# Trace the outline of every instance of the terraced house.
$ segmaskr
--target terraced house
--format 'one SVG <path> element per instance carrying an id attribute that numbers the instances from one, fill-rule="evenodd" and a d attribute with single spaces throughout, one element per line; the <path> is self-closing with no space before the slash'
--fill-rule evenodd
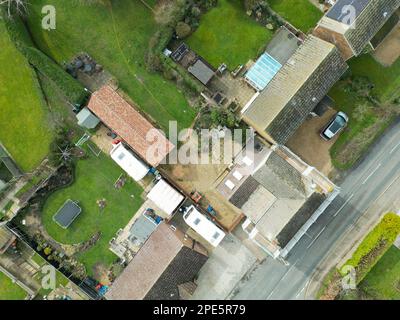
<path id="1" fill-rule="evenodd" d="M 399 17 L 398 10 L 400 6 L 400 0 L 338 0 L 335 4 L 320 21 L 313 33 L 317 36 L 336 45 L 340 50 L 346 60 L 359 55 L 369 46 L 374 49 L 382 42 L 399 21 Z"/>

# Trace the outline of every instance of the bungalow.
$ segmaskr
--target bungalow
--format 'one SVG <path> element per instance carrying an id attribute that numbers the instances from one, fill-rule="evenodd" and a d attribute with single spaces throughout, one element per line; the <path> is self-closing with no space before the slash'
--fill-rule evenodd
<path id="1" fill-rule="evenodd" d="M 208 258 L 208 254 L 205 248 L 192 239 L 186 236 L 178 230 L 172 229 L 167 223 L 161 223 L 141 248 L 133 259 L 118 278 L 114 282 L 105 296 L 107 300 L 172 300 L 189 299 L 196 289 L 196 285 L 194 281 L 198 273 Z"/>
<path id="2" fill-rule="evenodd" d="M 346 60 L 354 56 L 359 56 L 368 45 L 374 49 L 380 44 L 398 22 L 400 18 L 396 12 L 400 5 L 400 0 L 338 0 L 335 4 L 320 21 L 313 34 L 318 37 L 336 45 Z"/>
<path id="3" fill-rule="evenodd" d="M 286 148 L 276 146 L 270 147 L 256 137 L 254 143 L 255 149 L 247 148 L 240 153 L 233 163 L 230 170 L 223 179 L 217 188 L 221 195 L 244 213 L 247 218 L 242 225 L 243 230 L 248 234 L 249 239 L 268 254 L 275 258 L 285 256 L 338 193 L 338 189 L 331 181 L 316 170 L 305 163 Z"/>
<path id="4" fill-rule="evenodd" d="M 340 78 L 348 68 L 338 49 L 332 44 L 314 36 L 309 35 L 288 61 L 277 73 L 262 92 L 242 110 L 243 120 L 257 131 L 263 138 L 272 143 L 285 144 L 288 140 L 306 119 L 306 118 L 326 95 L 331 88 Z"/>
<path id="5" fill-rule="evenodd" d="M 161 131 L 157 129 L 145 118 L 137 111 L 110 86 L 106 85 L 92 94 L 91 98 L 87 107 L 91 112 L 95 115 L 108 127 L 121 137 L 134 152 L 153 167 L 157 167 L 175 147 L 165 136 Z"/>

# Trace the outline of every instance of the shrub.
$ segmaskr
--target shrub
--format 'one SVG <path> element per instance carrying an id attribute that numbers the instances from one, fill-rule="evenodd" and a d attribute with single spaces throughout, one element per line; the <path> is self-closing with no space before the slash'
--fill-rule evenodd
<path id="1" fill-rule="evenodd" d="M 357 283 L 360 283 L 372 268 L 390 247 L 396 239 L 400 233 L 400 217 L 394 213 L 387 213 L 382 219 L 378 225 L 367 235 L 349 260 L 344 264 L 352 266 L 356 269 L 357 275 Z"/>
<path id="2" fill-rule="evenodd" d="M 50 247 L 46 247 L 44 250 L 44 254 L 47 256 L 48 256 L 52 253 L 52 249 Z"/>
<path id="3" fill-rule="evenodd" d="M 183 39 L 187 37 L 191 34 L 191 28 L 187 23 L 183 22 L 178 22 L 178 23 L 175 29 L 176 33 L 178 38 Z"/>

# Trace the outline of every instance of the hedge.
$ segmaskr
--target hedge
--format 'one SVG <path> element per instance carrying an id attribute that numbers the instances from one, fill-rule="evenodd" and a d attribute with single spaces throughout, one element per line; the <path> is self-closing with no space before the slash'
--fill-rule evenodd
<path id="1" fill-rule="evenodd" d="M 37 49 L 32 47 L 25 47 L 20 49 L 24 55 L 25 55 L 30 64 L 34 67 L 41 73 L 48 78 L 54 82 L 57 87 L 61 90 L 71 103 L 76 104 L 82 104 L 87 95 L 87 94 L 82 85 L 58 65 L 43 53 Z"/>
<path id="2" fill-rule="evenodd" d="M 56 86 L 60 89 L 69 101 L 74 104 L 82 104 L 87 96 L 87 94 L 82 85 L 62 68 L 46 55 L 34 47 L 34 44 L 21 18 L 16 16 L 11 19 L 4 16 L 4 11 L 0 9 L 0 19 L 2 16 L 8 32 L 19 51 L 25 56 L 29 63 L 45 76 L 54 82 Z"/>
<path id="3" fill-rule="evenodd" d="M 394 213 L 387 213 L 382 219 L 378 225 L 367 235 L 349 260 L 344 265 L 348 265 L 353 266 L 356 270 L 357 278 L 356 282 L 359 284 L 373 267 L 391 246 L 400 233 L 400 216 Z"/>

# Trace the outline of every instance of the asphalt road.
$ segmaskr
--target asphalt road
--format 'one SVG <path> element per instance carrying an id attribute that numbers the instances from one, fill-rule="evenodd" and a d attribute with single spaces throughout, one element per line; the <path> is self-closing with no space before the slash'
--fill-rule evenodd
<path id="1" fill-rule="evenodd" d="M 400 178 L 400 125 L 398 124 L 389 130 L 370 151 L 368 155 L 361 164 L 347 175 L 341 184 L 341 193 L 320 217 L 292 250 L 286 260 L 289 264 L 285 265 L 281 262 L 268 258 L 254 269 L 252 273 L 242 280 L 232 293 L 231 299 L 306 299 L 314 297 L 315 292 L 309 292 L 309 285 L 313 277 L 323 261 L 329 260 L 330 255 L 341 238 L 356 228 L 360 228 L 360 222 L 363 215 L 372 205 L 380 209 L 376 211 L 389 210 L 400 210 L 393 207 L 398 199 L 398 194 Z"/>

